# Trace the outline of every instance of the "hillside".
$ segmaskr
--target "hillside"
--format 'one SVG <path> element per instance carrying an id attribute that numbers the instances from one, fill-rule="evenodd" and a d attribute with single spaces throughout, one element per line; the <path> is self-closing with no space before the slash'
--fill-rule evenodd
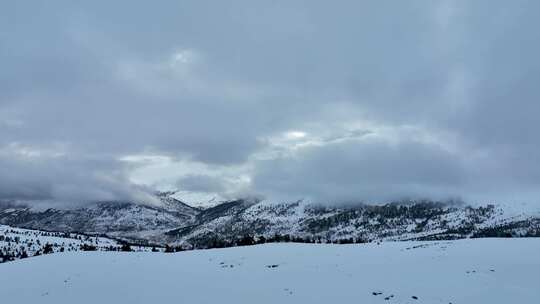
<path id="1" fill-rule="evenodd" d="M 160 196 L 162 204 L 156 205 L 137 204 L 132 202 L 98 202 L 77 208 L 66 209 L 46 208 L 36 208 L 30 204 L 4 202 L 0 202 L 0 224 L 18 227 L 59 232 L 74 232 L 94 234 L 106 234 L 112 237 L 145 243 L 154 235 L 159 235 L 171 229 L 188 225 L 192 223 L 195 217 L 199 213 L 199 209 L 191 207 L 168 196 Z"/>
<path id="2" fill-rule="evenodd" d="M 18 228 L 0 225 L 0 263 L 55 253 L 86 251 L 163 251 L 163 248 L 155 247 L 135 246 L 124 243 L 117 240 L 95 235 L 87 235 L 65 232 L 53 232 Z"/>
<path id="3" fill-rule="evenodd" d="M 300 201 L 285 204 L 251 203 L 239 200 L 201 211 L 193 225 L 166 232 L 167 242 L 181 244 L 188 243 L 202 248 L 213 247 L 217 244 L 233 243 L 239 238 L 246 235 L 266 239 L 282 236 L 302 242 L 365 242 L 383 240 L 448 240 L 475 237 L 507 237 L 540 236 L 540 221 L 537 214 L 518 214 L 507 212 L 504 208 L 493 205 L 474 207 L 440 202 L 424 201 L 400 202 L 378 205 L 360 205 L 336 207 L 315 205 Z"/>
<path id="4" fill-rule="evenodd" d="M 323 206 L 302 201 L 280 204 L 243 200 L 228 201 L 206 209 L 194 208 L 163 193 L 160 205 L 149 205 L 126 202 L 100 202 L 74 209 L 38 209 L 18 204 L 0 204 L 0 224 L 18 227 L 58 232 L 98 234 L 139 244 L 166 244 L 188 248 L 207 248 L 232 246 L 246 236 L 262 242 L 274 238 L 314 243 L 343 242 L 364 242 L 384 240 L 447 240 L 476 237 L 507 237 L 540 236 L 540 216 L 535 213 L 516 213 L 503 206 L 491 205 L 473 207 L 452 202 L 416 201 L 404 201 L 378 205 Z"/>

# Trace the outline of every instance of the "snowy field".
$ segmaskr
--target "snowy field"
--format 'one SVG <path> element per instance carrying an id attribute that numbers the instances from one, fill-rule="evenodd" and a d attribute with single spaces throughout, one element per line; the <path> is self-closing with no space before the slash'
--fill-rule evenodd
<path id="1" fill-rule="evenodd" d="M 431 242 L 401 242 L 346 245 L 296 244 L 269 244 L 256 246 L 182 252 L 169 254 L 145 252 L 64 252 L 0 264 L 0 295 L 2 303 L 255 303 L 458 303 L 532 303 L 540 303 L 539 277 L 540 273 L 540 239 L 477 239 L 470 240 Z"/>

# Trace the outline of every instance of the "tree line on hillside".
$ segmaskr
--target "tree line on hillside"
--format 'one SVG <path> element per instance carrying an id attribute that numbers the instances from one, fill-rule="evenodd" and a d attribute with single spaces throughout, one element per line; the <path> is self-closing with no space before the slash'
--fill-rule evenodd
<path id="1" fill-rule="evenodd" d="M 176 252 L 188 250 L 202 249 L 225 248 L 241 246 L 247 246 L 264 244 L 269 243 L 309 243 L 313 244 L 317 243 L 336 244 L 357 244 L 370 242 L 369 240 L 358 238 L 352 238 L 334 239 L 324 238 L 320 236 L 312 237 L 306 237 L 292 236 L 288 234 L 275 234 L 271 237 L 257 236 L 247 234 L 231 240 L 224 239 L 214 236 L 209 237 L 209 236 L 200 238 L 195 240 L 190 240 L 190 245 L 182 245 L 174 246 L 166 245 L 165 252 Z"/>

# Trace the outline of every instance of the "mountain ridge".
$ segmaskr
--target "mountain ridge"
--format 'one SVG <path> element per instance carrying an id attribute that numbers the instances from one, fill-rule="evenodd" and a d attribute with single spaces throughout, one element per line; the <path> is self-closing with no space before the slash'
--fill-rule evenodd
<path id="1" fill-rule="evenodd" d="M 540 236 L 540 217 L 535 214 L 505 212 L 504 208 L 492 204 L 474 207 L 462 203 L 426 200 L 393 202 L 379 205 L 358 204 L 337 206 L 316 204 L 300 200 L 289 203 L 271 203 L 263 201 L 241 199 L 224 202 L 213 207 L 203 208 L 192 207 L 166 193 L 160 193 L 160 205 L 144 205 L 128 202 L 98 202 L 87 206 L 65 210 L 50 208 L 43 210 L 36 210 L 20 204 L 0 203 L 0 224 L 16 227 L 51 231 L 99 234 L 143 244 L 147 243 L 202 248 L 209 248 L 219 244 L 233 244 L 244 236 L 266 239 L 281 235 L 308 242 L 368 241 L 433 240 L 499 236 L 503 237 Z"/>

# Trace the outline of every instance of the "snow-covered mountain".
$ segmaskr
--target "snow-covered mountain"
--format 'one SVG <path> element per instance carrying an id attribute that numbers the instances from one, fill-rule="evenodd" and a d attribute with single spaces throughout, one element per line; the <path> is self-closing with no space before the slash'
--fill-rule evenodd
<path id="1" fill-rule="evenodd" d="M 194 221 L 195 217 L 200 211 L 196 208 L 191 207 L 165 194 L 160 195 L 161 205 L 148 205 L 129 202 L 99 202 L 78 208 L 66 209 L 49 208 L 45 209 L 38 209 L 19 203 L 15 204 L 7 202 L 0 203 L 0 224 L 33 229 L 62 232 L 77 232 L 95 234 L 106 234 L 110 236 L 143 242 L 153 235 L 160 235 L 168 230 L 189 225 Z"/>
<path id="2" fill-rule="evenodd" d="M 382 205 L 363 205 L 332 207 L 309 204 L 301 201 L 293 203 L 281 204 L 254 203 L 238 200 L 201 211 L 196 218 L 196 224 L 166 232 L 168 243 L 189 243 L 201 247 L 211 247 L 217 243 L 233 242 L 240 237 L 248 235 L 257 238 L 269 239 L 278 236 L 308 242 L 362 242 L 378 240 L 443 240 L 474 237 L 507 236 L 540 236 L 540 219 L 532 214 L 507 214 L 504 209 L 493 205 L 473 207 L 449 203 L 426 201 L 417 201 L 394 203 Z"/>
<path id="3" fill-rule="evenodd" d="M 380 205 L 323 206 L 302 201 L 278 204 L 248 200 L 229 201 L 210 208 L 203 209 L 192 207 L 172 197 L 171 193 L 160 193 L 161 205 L 148 205 L 125 202 L 102 202 L 83 207 L 67 210 L 50 208 L 45 210 L 37 210 L 30 207 L 6 203 L 0 204 L 0 224 L 59 232 L 97 233 L 142 244 L 172 244 L 178 246 L 204 248 L 230 246 L 247 236 L 257 241 L 271 240 L 275 238 L 305 242 L 361 242 L 381 240 L 443 240 L 475 237 L 540 236 L 540 215 L 532 213 L 517 213 L 504 207 L 492 205 L 474 207 L 448 202 L 418 201 L 397 202 Z"/>

